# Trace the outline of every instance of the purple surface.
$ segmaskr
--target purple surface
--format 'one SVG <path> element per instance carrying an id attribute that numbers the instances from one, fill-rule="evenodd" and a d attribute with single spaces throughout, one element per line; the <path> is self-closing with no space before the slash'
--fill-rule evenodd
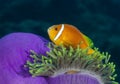
<path id="1" fill-rule="evenodd" d="M 100 84 L 97 79 L 88 75 L 84 75 L 86 74 L 82 75 L 84 74 L 69 74 L 65 75 L 60 75 L 55 77 L 49 78 L 47 79 L 49 83 L 50 84 Z"/>
<path id="2" fill-rule="evenodd" d="M 33 50 L 39 54 L 41 54 L 45 55 L 47 50 L 48 52 L 49 50 L 46 45 L 47 45 L 48 41 L 46 40 L 42 37 L 40 37 L 36 35 L 28 33 L 14 33 L 7 35 L 0 39 L 0 84 L 47 84 L 44 78 L 40 77 L 33 77 L 35 78 L 31 77 L 31 75 L 27 72 L 29 71 L 22 66 L 25 64 L 26 60 L 30 59 L 29 58 L 30 50 Z"/>

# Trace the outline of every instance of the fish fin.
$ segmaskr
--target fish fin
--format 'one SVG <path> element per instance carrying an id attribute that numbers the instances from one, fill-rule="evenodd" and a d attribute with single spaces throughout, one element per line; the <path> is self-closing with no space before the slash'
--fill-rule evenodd
<path id="1" fill-rule="evenodd" d="M 87 45 L 91 47 L 91 48 L 94 47 L 94 44 L 92 40 L 88 37 L 86 35 L 82 34 L 84 38 L 86 41 Z"/>
<path id="2" fill-rule="evenodd" d="M 65 46 L 71 46 L 72 44 L 70 42 L 64 41 Z"/>
<path id="3" fill-rule="evenodd" d="M 67 47 L 72 45 L 73 44 L 69 41 L 68 41 L 64 38 L 63 37 L 63 42 L 66 47 L 67 45 Z"/>

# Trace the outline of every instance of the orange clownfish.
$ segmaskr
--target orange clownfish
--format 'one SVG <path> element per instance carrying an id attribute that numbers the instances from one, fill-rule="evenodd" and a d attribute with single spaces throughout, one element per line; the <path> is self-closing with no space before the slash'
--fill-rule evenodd
<path id="1" fill-rule="evenodd" d="M 57 45 L 63 44 L 63 45 L 67 47 L 72 46 L 74 48 L 75 48 L 79 45 L 81 49 L 85 49 L 85 48 L 93 46 L 93 43 L 91 39 L 79 31 L 75 26 L 67 24 L 60 24 L 58 25 L 54 25 L 48 28 L 48 34 L 52 42 L 53 42 Z M 94 51 L 92 48 L 88 50 L 88 54 L 92 54 Z"/>

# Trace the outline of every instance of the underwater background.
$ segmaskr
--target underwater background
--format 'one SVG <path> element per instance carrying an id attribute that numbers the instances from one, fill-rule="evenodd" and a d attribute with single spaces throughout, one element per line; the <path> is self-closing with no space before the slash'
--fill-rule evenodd
<path id="1" fill-rule="evenodd" d="M 110 52 L 108 53 L 112 55 L 110 60 L 114 62 L 116 65 L 116 72 L 118 75 L 116 79 L 116 81 L 120 82 L 120 0 L 0 0 L 0 38 L 6 35 L 7 34 L 15 32 L 26 32 L 33 33 L 42 36 L 49 40 L 47 32 L 48 27 L 49 27 L 55 24 L 59 24 L 64 23 L 71 24 L 79 28 L 79 30 L 85 34 L 93 40 L 95 46 L 99 48 L 101 50 L 99 51 Z"/>

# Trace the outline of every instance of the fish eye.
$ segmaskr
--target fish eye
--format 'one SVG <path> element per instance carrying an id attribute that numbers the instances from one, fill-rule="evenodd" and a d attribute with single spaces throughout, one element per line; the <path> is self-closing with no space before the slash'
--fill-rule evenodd
<path id="1" fill-rule="evenodd" d="M 58 29 L 56 26 L 55 30 L 57 31 Z"/>

